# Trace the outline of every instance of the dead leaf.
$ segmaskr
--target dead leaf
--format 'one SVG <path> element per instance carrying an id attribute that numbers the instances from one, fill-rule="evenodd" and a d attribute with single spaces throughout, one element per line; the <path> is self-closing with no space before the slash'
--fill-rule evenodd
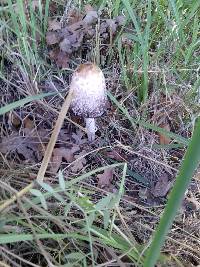
<path id="1" fill-rule="evenodd" d="M 57 48 L 55 48 L 51 50 L 50 49 L 49 56 L 53 61 L 57 61 L 56 60 L 60 51 L 59 48 L 55 47 Z"/>
<path id="2" fill-rule="evenodd" d="M 98 183 L 98 187 L 102 188 L 109 187 L 110 187 L 113 177 L 113 168 L 107 168 L 109 169 L 105 169 L 103 174 L 101 174 L 97 175 L 98 180 L 99 178 Z"/>
<path id="3" fill-rule="evenodd" d="M 89 141 L 85 138 L 83 138 L 85 134 L 84 133 L 83 131 L 79 130 L 77 130 L 77 132 L 72 134 L 72 138 L 75 139 L 75 143 L 78 145 L 81 145 L 88 142 Z"/>
<path id="4" fill-rule="evenodd" d="M 60 68 L 67 68 L 69 65 L 69 57 L 65 52 L 61 51 L 57 48 L 53 49 L 52 49 L 49 54 L 50 58 L 55 61 L 56 65 Z"/>
<path id="5" fill-rule="evenodd" d="M 97 11 L 91 10 L 92 11 L 88 11 L 86 15 L 83 19 L 83 21 L 86 25 L 90 25 L 96 22 L 98 18 L 98 14 Z"/>
<path id="6" fill-rule="evenodd" d="M 200 203 L 197 198 L 195 199 L 196 198 L 192 195 L 189 197 L 186 196 L 186 197 L 183 202 L 183 203 L 185 210 L 196 211 L 200 210 Z"/>
<path id="7" fill-rule="evenodd" d="M 54 31 L 59 30 L 61 29 L 61 25 L 60 20 L 59 22 L 56 18 L 54 19 L 49 19 L 48 22 L 48 31 L 52 31 L 50 30 Z"/>
<path id="8" fill-rule="evenodd" d="M 171 140 L 170 138 L 169 138 L 165 135 L 161 133 L 158 133 L 160 141 L 159 139 L 159 143 L 162 145 L 166 145 L 170 144 Z M 170 131 L 170 127 L 168 123 L 166 123 L 168 122 L 164 123 L 158 126 L 168 131 Z"/>
<path id="9" fill-rule="evenodd" d="M 116 22 L 117 22 L 119 26 L 123 26 L 125 22 L 126 18 L 125 16 L 121 15 L 120 15 L 116 17 Z"/>
<path id="10" fill-rule="evenodd" d="M 57 2 L 56 4 L 54 1 L 50 1 L 49 4 L 49 9 L 50 13 L 54 13 L 53 14 L 57 12 L 58 8 Z"/>
<path id="11" fill-rule="evenodd" d="M 79 10 L 75 9 L 70 9 L 68 13 L 68 25 L 71 25 L 78 22 L 78 21 L 82 20 L 82 16 L 83 17 Z"/>
<path id="12" fill-rule="evenodd" d="M 21 123 L 21 119 L 20 118 L 16 113 L 12 112 L 10 112 L 9 114 L 9 118 L 8 121 L 9 119 L 8 123 L 13 125 L 13 126 L 17 128 L 18 127 L 19 127 Z"/>
<path id="13" fill-rule="evenodd" d="M 18 133 L 14 133 L 9 136 L 5 136 L 1 139 L 0 148 L 0 152 L 4 154 L 6 154 L 16 152 L 26 160 L 29 162 L 35 162 L 33 163 L 40 161 L 42 157 L 42 154 L 40 148 L 39 149 L 40 142 L 39 138 L 35 136 L 21 136 L 20 137 Z"/>
<path id="14" fill-rule="evenodd" d="M 115 33 L 117 29 L 117 25 L 114 19 L 106 19 L 106 22 L 111 33 L 112 34 L 114 34 Z"/>
<path id="15" fill-rule="evenodd" d="M 58 55 L 56 61 L 56 65 L 61 68 L 68 68 L 69 66 L 69 57 L 65 52 L 61 51 L 58 53 Z"/>
<path id="16" fill-rule="evenodd" d="M 30 130 L 34 129 L 35 126 L 34 125 L 33 119 L 32 121 L 29 117 L 27 117 L 23 120 L 24 128 L 28 129 L 27 128 Z"/>
<path id="17" fill-rule="evenodd" d="M 70 55 L 77 51 L 83 46 L 83 40 L 85 44 L 86 43 L 92 41 L 96 34 L 96 26 L 98 18 L 98 12 L 90 5 L 85 5 L 85 16 L 78 10 L 74 9 L 70 9 L 67 16 L 66 21 L 62 21 L 62 28 L 56 19 L 49 21 L 49 30 L 46 35 L 46 39 L 47 45 L 54 45 L 54 49 L 50 53 L 50 58 L 54 60 L 59 68 L 68 68 L 69 56 Z M 118 27 L 121 25 L 122 17 L 119 16 L 113 19 L 105 19 L 100 21 L 100 26 L 99 30 L 100 34 L 100 38 L 104 40 L 109 40 L 110 33 L 112 34 L 116 33 Z"/>
<path id="18" fill-rule="evenodd" d="M 59 46 L 62 51 L 67 53 L 70 54 L 72 53 L 72 49 L 71 42 L 68 38 L 63 39 L 60 43 Z"/>
<path id="19" fill-rule="evenodd" d="M 87 152 L 83 150 L 82 152 L 77 155 L 74 156 L 74 157 L 76 160 L 74 164 L 72 165 L 71 170 L 75 173 L 76 173 L 81 170 L 82 170 L 84 166 L 86 163 L 86 159 L 83 157 L 86 153 Z"/>
<path id="20" fill-rule="evenodd" d="M 57 32 L 49 31 L 51 32 L 47 32 L 46 37 L 46 41 L 48 45 L 53 45 L 59 43 L 60 39 L 60 37 L 58 33 Z"/>
<path id="21" fill-rule="evenodd" d="M 90 11 L 95 11 L 95 10 L 90 4 L 86 4 L 84 7 L 85 12 L 88 13 Z"/>
<path id="22" fill-rule="evenodd" d="M 172 186 L 172 182 L 168 179 L 168 176 L 165 172 L 164 174 L 160 176 L 157 182 L 154 187 L 154 188 L 151 189 L 151 193 L 156 197 L 162 197 L 166 196 L 166 195 L 171 187 Z"/>
<path id="23" fill-rule="evenodd" d="M 70 163 L 75 159 L 74 154 L 75 153 L 80 150 L 79 146 L 75 145 L 73 145 L 72 148 L 68 148 L 64 147 L 54 148 L 52 155 L 51 164 L 50 172 L 57 173 L 58 169 L 59 171 L 60 166 L 62 163 L 63 159 Z"/>

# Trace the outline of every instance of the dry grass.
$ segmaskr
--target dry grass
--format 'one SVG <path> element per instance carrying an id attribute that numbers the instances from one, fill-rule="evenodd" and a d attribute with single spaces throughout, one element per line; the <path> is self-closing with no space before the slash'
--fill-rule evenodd
<path id="1" fill-rule="evenodd" d="M 47 170 L 44 181 L 55 189 L 51 195 L 46 189 L 41 190 L 45 197 L 48 210 L 44 209 L 38 197 L 28 194 L 19 198 L 2 213 L 0 221 L 0 232 L 11 239 L 10 243 L 1 244 L 1 266 L 67 266 L 72 263 L 76 266 L 134 266 L 141 263 L 143 253 L 159 220 L 168 195 L 155 195 L 153 190 L 162 176 L 167 175 L 169 183 L 173 183 L 185 150 L 184 147 L 172 140 L 170 144 L 164 145 L 160 144 L 158 133 L 140 126 L 131 124 L 129 119 L 110 101 L 110 106 L 105 116 L 97 120 L 98 128 L 96 141 L 91 145 L 85 142 L 79 145 L 82 158 L 86 158 L 86 164 L 75 173 L 70 167 L 75 163 L 63 161 L 60 167 L 66 182 L 66 192 L 62 191 L 58 185 L 58 175 Z M 112 59 L 101 65 L 106 77 L 108 89 L 121 105 L 123 105 L 132 117 L 139 121 L 144 120 L 157 125 L 168 124 L 171 131 L 186 138 L 190 137 L 193 126 L 193 119 L 197 116 L 199 108 L 196 94 L 192 91 L 197 75 L 196 62 L 191 63 L 188 72 L 182 67 L 178 69 L 178 74 L 171 70 L 173 63 L 164 64 L 161 56 L 154 60 L 154 54 L 161 51 L 153 52 L 148 70 L 149 92 L 145 104 L 139 103 L 138 90 L 143 70 L 140 65 L 133 66 L 133 57 L 128 58 L 130 48 L 125 46 L 122 51 L 118 51 L 117 45 L 113 47 L 115 57 L 106 45 L 101 45 Z M 33 64 L 29 69 L 22 64 L 20 50 L 5 45 L 1 50 L 1 57 L 3 61 L 1 68 L 0 92 L 2 97 L 1 106 L 27 96 L 43 92 L 56 91 L 58 95 L 31 103 L 6 114 L 0 118 L 1 131 L 0 137 L 9 137 L 13 134 L 26 137 L 27 127 L 25 119 L 29 118 L 31 122 L 32 132 L 38 133 L 45 128 L 48 141 L 52 132 L 68 88 L 71 72 L 84 55 L 78 53 L 72 58 L 69 70 L 60 70 L 44 56 L 44 65 L 38 68 Z M 180 211 L 169 234 L 163 250 L 167 256 L 167 261 L 161 260 L 160 266 L 197 266 L 200 261 L 199 247 L 200 239 L 200 220 L 199 208 L 200 197 L 198 172 L 196 178 L 192 181 Z M 30 184 L 34 183 L 41 165 L 41 160 L 32 160 L 15 150 L 0 154 L 0 204 Z M 108 190 L 98 187 L 98 178 L 95 170 L 100 167 L 123 162 L 128 163 L 124 185 L 124 195 L 118 200 L 113 198 L 120 190 L 121 180 L 123 176 L 123 165 L 115 167 L 112 183 Z M 62 126 L 67 138 L 59 137 L 56 146 L 73 146 L 76 142 L 72 134 L 78 133 L 79 122 L 75 120 L 70 112 Z M 108 201 L 98 211 L 95 205 L 112 194 L 114 204 Z M 169 57 L 173 54 L 175 42 L 166 48 L 164 55 Z M 126 71 L 122 72 L 122 62 L 120 62 L 120 53 L 124 53 Z M 5 33 L 11 44 L 15 42 L 7 29 Z M 95 53 L 89 49 L 86 58 L 91 59 Z M 40 140 L 43 152 L 48 142 Z M 103 227 L 109 220 L 110 228 Z M 15 238 L 21 236 L 20 241 L 14 242 Z M 137 75 L 137 82 L 130 80 Z M 109 232 L 114 241 L 108 240 Z M 96 40 L 92 40 L 93 48 L 96 44 Z M 84 132 L 81 141 L 86 137 Z M 138 254 L 134 251 L 133 247 L 138 250 Z"/>

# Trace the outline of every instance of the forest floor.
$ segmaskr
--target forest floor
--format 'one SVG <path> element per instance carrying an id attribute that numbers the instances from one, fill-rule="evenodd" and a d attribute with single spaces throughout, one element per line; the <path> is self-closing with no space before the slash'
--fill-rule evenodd
<path id="1" fill-rule="evenodd" d="M 0 266 L 142 266 L 146 250 L 161 216 L 177 174 L 194 127 L 195 120 L 199 115 L 200 87 L 199 70 L 200 55 L 199 42 L 200 18 L 198 1 L 133 1 L 129 0 L 105 1 L 66 1 L 41 0 L 25 1 L 3 1 L 0 10 L 0 60 L 0 85 L 1 107 L 28 97 L 34 100 L 0 115 L 0 206 L 29 185 L 34 183 L 34 187 L 11 203 L 0 214 Z M 106 112 L 97 121 L 96 140 L 92 143 L 88 143 L 83 119 L 75 117 L 69 109 L 57 139 L 43 182 L 39 184 L 35 182 L 43 158 L 63 102 L 68 92 L 71 76 L 79 63 L 93 62 L 100 66 L 105 76 L 109 102 Z M 168 235 L 157 266 L 200 266 L 200 172 L 197 171 L 187 191 L 178 214 Z M 35 101 L 31 96 L 51 92 L 52 96 L 47 96 Z"/>

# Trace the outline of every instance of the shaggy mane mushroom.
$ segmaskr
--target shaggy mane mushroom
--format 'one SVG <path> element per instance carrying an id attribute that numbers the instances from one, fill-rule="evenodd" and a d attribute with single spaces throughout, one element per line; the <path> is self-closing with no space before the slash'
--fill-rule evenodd
<path id="1" fill-rule="evenodd" d="M 94 141 L 96 128 L 95 125 L 95 118 L 101 116 L 105 112 L 107 99 L 106 90 L 105 78 L 100 68 L 92 63 L 86 63 L 80 65 L 73 74 L 70 86 L 73 91 L 73 96 L 71 104 L 71 107 L 75 115 L 81 116 L 85 119 L 86 125 L 86 129 L 89 142 Z"/>

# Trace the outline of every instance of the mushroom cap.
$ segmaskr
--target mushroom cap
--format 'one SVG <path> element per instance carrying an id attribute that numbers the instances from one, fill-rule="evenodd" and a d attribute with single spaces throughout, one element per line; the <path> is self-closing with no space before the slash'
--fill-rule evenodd
<path id="1" fill-rule="evenodd" d="M 70 86 L 73 91 L 73 96 L 71 104 L 71 107 L 75 115 L 82 116 L 85 118 L 93 118 L 101 116 L 105 112 L 107 99 L 105 78 L 100 68 L 92 63 L 80 64 L 73 74 Z"/>

